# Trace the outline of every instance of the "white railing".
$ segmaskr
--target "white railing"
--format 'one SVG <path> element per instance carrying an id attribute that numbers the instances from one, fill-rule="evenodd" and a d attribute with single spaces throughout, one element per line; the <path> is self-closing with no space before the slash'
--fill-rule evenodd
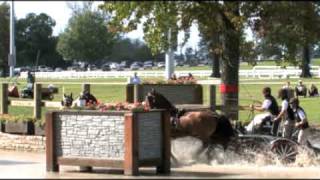
<path id="1" fill-rule="evenodd" d="M 84 72 L 70 71 L 63 71 L 61 72 L 36 72 L 36 78 L 55 79 L 70 79 L 93 78 L 127 78 L 133 76 L 134 72 L 137 72 L 139 77 L 164 77 L 165 73 L 164 71 L 89 71 Z M 257 66 L 252 69 L 248 70 L 239 70 L 239 76 L 242 77 L 251 78 L 268 79 L 272 79 L 292 77 L 299 77 L 302 71 L 295 67 L 288 67 L 285 69 L 280 68 L 280 66 Z M 211 70 L 192 70 L 188 71 L 175 71 L 177 76 L 186 76 L 191 72 L 194 76 L 201 77 L 209 77 L 211 74 Z M 312 66 L 311 71 L 312 75 L 316 77 L 320 77 L 320 66 Z M 19 78 L 26 78 L 28 73 L 22 72 Z"/>

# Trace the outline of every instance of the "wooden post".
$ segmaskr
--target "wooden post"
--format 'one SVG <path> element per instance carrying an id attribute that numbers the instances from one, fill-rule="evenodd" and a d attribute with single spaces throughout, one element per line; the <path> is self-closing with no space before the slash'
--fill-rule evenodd
<path id="1" fill-rule="evenodd" d="M 90 93 L 90 84 L 82 84 L 82 92 L 85 92 L 86 91 Z"/>
<path id="2" fill-rule="evenodd" d="M 34 118 L 39 119 L 41 118 L 41 91 L 42 87 L 41 84 L 39 84 L 35 83 L 34 88 Z"/>
<path id="3" fill-rule="evenodd" d="M 56 136 L 55 137 L 56 131 L 55 133 L 54 118 L 54 114 L 53 112 L 50 112 L 46 113 L 46 124 L 45 128 L 46 138 L 46 171 L 50 171 L 57 172 L 59 171 L 59 166 L 57 161 L 56 146 L 55 140 Z"/>
<path id="4" fill-rule="evenodd" d="M 208 89 L 209 96 L 208 96 L 209 98 L 209 105 L 211 110 L 215 111 L 216 109 L 216 86 L 214 85 L 210 85 L 208 86 L 209 90 Z"/>
<path id="5" fill-rule="evenodd" d="M 168 111 L 164 111 L 161 116 L 162 128 L 162 152 L 161 165 L 157 167 L 157 173 L 169 174 L 170 173 L 171 163 L 170 165 L 171 149 L 171 137 L 170 132 L 171 128 L 170 123 L 170 115 Z"/>
<path id="6" fill-rule="evenodd" d="M 140 85 L 136 84 L 134 86 L 134 91 L 133 89 L 134 93 L 134 99 L 133 97 L 134 102 L 138 102 L 140 98 Z"/>
<path id="7" fill-rule="evenodd" d="M 127 84 L 126 87 L 126 101 L 130 103 L 133 103 L 134 101 L 134 85 L 132 84 Z"/>
<path id="8" fill-rule="evenodd" d="M 130 113 L 129 114 L 125 114 L 125 142 L 124 169 L 124 174 L 127 175 L 139 175 L 138 158 L 139 160 L 138 154 L 139 156 L 138 147 L 139 147 L 138 142 L 138 136 L 137 132 L 138 128 L 137 125 L 137 121 L 134 120 L 134 114 Z"/>
<path id="9" fill-rule="evenodd" d="M 2 90 L 1 93 L 2 91 L 1 96 L 1 111 L 0 113 L 3 114 L 8 114 L 8 84 L 6 83 L 2 83 L 1 90 Z"/>

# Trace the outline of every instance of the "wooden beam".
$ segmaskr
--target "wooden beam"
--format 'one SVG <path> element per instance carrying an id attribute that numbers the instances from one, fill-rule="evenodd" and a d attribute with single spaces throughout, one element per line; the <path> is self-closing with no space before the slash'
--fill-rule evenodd
<path id="1" fill-rule="evenodd" d="M 56 138 L 55 135 L 54 116 L 54 112 L 47 112 L 46 115 L 46 124 L 45 128 L 46 136 L 46 170 L 49 171 L 58 172 L 59 170 L 59 166 L 57 162 L 56 146 L 55 139 Z"/>
<path id="2" fill-rule="evenodd" d="M 122 160 L 116 160 L 102 159 L 88 158 L 70 157 L 58 157 L 57 160 L 58 164 L 61 165 L 66 165 L 83 166 L 87 166 L 104 167 L 123 168 L 123 165 L 124 161 Z"/>
<path id="3" fill-rule="evenodd" d="M 39 119 L 41 119 L 41 84 L 36 83 L 34 86 L 34 118 Z"/>
<path id="4" fill-rule="evenodd" d="M 34 107 L 34 104 L 35 102 L 31 100 L 10 100 L 10 105 L 13 106 L 28 107 Z"/>
<path id="5" fill-rule="evenodd" d="M 55 101 L 42 101 L 41 105 L 45 107 L 60 108 L 62 107 L 61 102 Z"/>
<path id="6" fill-rule="evenodd" d="M 125 114 L 125 151 L 124 160 L 125 158 L 124 165 L 124 174 L 127 175 L 137 175 L 139 174 L 138 161 L 138 149 L 139 145 L 138 144 L 138 136 L 137 131 L 138 129 L 137 124 L 138 120 L 135 120 L 135 116 L 137 116 L 132 113 L 127 113 L 129 114 Z"/>
<path id="7" fill-rule="evenodd" d="M 3 114 L 7 114 L 8 112 L 8 103 L 9 105 L 8 100 L 8 84 L 6 83 L 2 83 L 1 88 L 1 111 L 0 113 Z"/>

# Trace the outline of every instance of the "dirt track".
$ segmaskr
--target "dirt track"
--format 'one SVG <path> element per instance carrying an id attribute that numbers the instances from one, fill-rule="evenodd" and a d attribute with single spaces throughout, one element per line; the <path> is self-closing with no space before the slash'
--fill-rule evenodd
<path id="1" fill-rule="evenodd" d="M 195 165 L 187 167 L 173 168 L 170 176 L 156 176 L 154 169 L 141 169 L 141 176 L 138 178 L 145 178 L 149 179 L 154 178 L 162 178 L 175 179 L 180 178 L 184 179 L 189 178 L 244 178 L 320 178 L 320 174 L 319 167 L 292 167 L 270 166 L 253 166 L 244 165 L 246 166 L 234 165 L 216 165 L 212 166 L 204 165 Z M 4 151 L 0 151 L 0 178 L 91 178 L 134 178 L 129 176 L 123 176 L 121 170 L 111 170 L 96 168 L 90 173 L 79 172 L 77 167 L 62 166 L 60 173 L 46 173 L 45 166 L 45 153 L 28 153 Z"/>

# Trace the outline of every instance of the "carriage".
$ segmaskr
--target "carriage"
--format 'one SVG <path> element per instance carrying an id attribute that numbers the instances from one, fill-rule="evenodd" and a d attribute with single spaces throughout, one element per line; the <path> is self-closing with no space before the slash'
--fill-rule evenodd
<path id="1" fill-rule="evenodd" d="M 262 123 L 258 129 L 252 133 L 247 133 L 241 124 L 237 123 L 235 130 L 237 133 L 237 139 L 240 144 L 244 144 L 251 150 L 255 152 L 259 151 L 260 152 L 270 152 L 275 154 L 281 163 L 291 163 L 295 161 L 296 157 L 299 153 L 299 148 L 303 148 L 308 151 L 316 154 L 320 153 L 320 148 L 307 141 L 307 146 L 300 146 L 297 140 L 298 130 L 296 129 L 293 134 L 291 139 L 281 137 L 282 131 L 281 133 L 281 128 L 279 128 L 277 136 L 270 135 L 272 124 L 270 123 Z"/>

